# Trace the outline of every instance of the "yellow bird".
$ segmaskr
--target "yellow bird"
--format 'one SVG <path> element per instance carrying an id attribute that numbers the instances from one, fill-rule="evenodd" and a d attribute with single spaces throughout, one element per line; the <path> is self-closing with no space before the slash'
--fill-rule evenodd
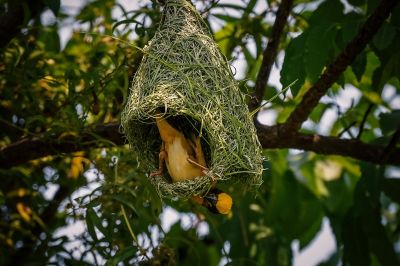
<path id="1" fill-rule="evenodd" d="M 232 206 L 232 198 L 226 193 L 218 189 L 214 188 L 213 187 L 206 195 L 202 197 L 198 196 L 193 196 L 192 199 L 195 202 L 205 207 L 209 210 L 214 213 L 221 214 L 229 214 L 230 211 Z"/>
<path id="2" fill-rule="evenodd" d="M 150 173 L 150 176 L 155 176 L 162 175 L 164 170 L 164 161 L 173 182 L 177 182 L 195 178 L 195 177 L 207 175 L 209 169 L 207 167 L 205 158 L 200 139 L 200 135 L 196 136 L 193 131 L 188 135 L 187 135 L 173 127 L 159 112 L 156 117 L 156 124 L 159 131 L 162 143 L 159 155 L 159 168 L 156 170 Z M 232 205 L 232 199 L 228 194 L 216 189 L 211 189 L 208 194 L 203 197 L 198 196 L 194 196 L 192 200 L 208 208 L 210 211 L 222 214 L 228 214 Z"/>
<path id="3" fill-rule="evenodd" d="M 159 155 L 159 169 L 150 174 L 151 176 L 162 175 L 165 161 L 167 168 L 173 182 L 177 182 L 189 179 L 192 179 L 198 176 L 202 176 L 207 174 L 208 168 L 207 169 L 204 155 L 200 141 L 200 137 L 195 138 L 195 134 L 191 134 L 191 139 L 187 138 L 184 134 L 170 125 L 165 118 L 157 116 L 156 118 L 156 122 L 162 141 L 161 149 Z"/>

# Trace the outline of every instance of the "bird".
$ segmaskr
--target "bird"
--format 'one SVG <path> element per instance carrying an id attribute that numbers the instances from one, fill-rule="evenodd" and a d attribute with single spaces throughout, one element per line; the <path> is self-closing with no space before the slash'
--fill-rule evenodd
<path id="1" fill-rule="evenodd" d="M 230 195 L 216 188 L 212 188 L 207 194 L 202 197 L 198 196 L 193 196 L 191 200 L 205 207 L 210 211 L 216 214 L 229 214 L 231 210 L 233 201 Z"/>
<path id="2" fill-rule="evenodd" d="M 195 178 L 195 177 L 207 175 L 208 170 L 200 140 L 200 136 L 195 136 L 194 132 L 186 133 L 186 135 L 181 131 L 172 126 L 165 117 L 157 115 L 156 118 L 156 124 L 159 131 L 162 142 L 159 154 L 159 168 L 150 174 L 150 176 L 154 176 L 161 175 L 164 170 L 164 161 L 173 182 L 177 182 Z"/>
<path id="3" fill-rule="evenodd" d="M 195 177 L 208 175 L 209 170 L 206 164 L 206 160 L 201 141 L 201 135 L 192 127 L 192 129 L 181 125 L 183 120 L 174 121 L 165 117 L 158 110 L 155 119 L 162 143 L 159 154 L 159 165 L 158 169 L 150 173 L 150 177 L 158 176 L 163 174 L 165 164 L 173 183 L 177 182 L 194 179 Z M 228 214 L 232 206 L 232 198 L 227 194 L 216 188 L 212 188 L 203 196 L 193 196 L 191 200 L 204 206 L 212 212 L 222 214 Z M 216 181 L 213 177 L 213 185 L 215 185 Z M 175 127 L 170 124 L 175 121 Z"/>

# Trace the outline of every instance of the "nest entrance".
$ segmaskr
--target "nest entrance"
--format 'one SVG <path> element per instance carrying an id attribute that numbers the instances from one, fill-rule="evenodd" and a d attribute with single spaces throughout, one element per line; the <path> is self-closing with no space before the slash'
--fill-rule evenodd
<path id="1" fill-rule="evenodd" d="M 208 134 L 206 130 L 201 123 L 202 122 L 188 116 L 180 115 L 174 116 L 164 112 L 162 112 L 164 119 L 172 126 L 176 129 L 184 134 L 185 138 L 190 139 L 193 137 L 192 134 L 196 137 L 200 137 L 200 141 L 207 165 L 208 166 L 210 165 L 211 161 L 210 140 L 209 142 Z"/>
<path id="2" fill-rule="evenodd" d="M 169 124 L 183 134 L 186 139 L 191 140 L 195 138 L 199 137 L 202 149 L 205 159 L 207 167 L 212 163 L 211 158 L 211 154 L 209 142 L 208 134 L 201 124 L 201 121 L 196 120 L 190 117 L 182 115 L 178 115 L 174 116 L 167 113 L 168 112 L 162 111 L 160 107 L 159 112 L 157 116 L 162 116 L 162 118 L 166 120 Z M 166 180 L 172 183 L 172 179 L 166 171 L 165 176 L 169 178 Z M 156 160 L 158 160 L 158 156 L 160 149 L 161 143 L 156 154 Z M 160 134 L 158 134 L 159 141 L 162 143 Z"/>
<path id="3" fill-rule="evenodd" d="M 203 148 L 208 149 L 208 159 L 209 177 L 200 177 L 190 180 L 172 183 L 167 176 L 160 176 L 150 179 L 161 196 L 187 198 L 194 195 L 200 195 L 208 191 L 212 183 L 211 175 L 219 181 L 245 184 L 251 187 L 258 187 L 261 183 L 262 163 L 261 148 L 257 138 L 253 121 L 238 85 L 233 76 L 229 65 L 212 38 L 205 23 L 192 5 L 185 0 L 166 0 L 163 21 L 153 38 L 144 49 L 144 57 L 135 76 L 128 102 L 121 118 L 124 132 L 143 169 L 149 172 L 157 168 L 161 142 L 155 122 L 155 115 L 160 108 L 167 113 L 170 120 L 177 128 L 188 124 L 201 131 L 205 143 Z"/>

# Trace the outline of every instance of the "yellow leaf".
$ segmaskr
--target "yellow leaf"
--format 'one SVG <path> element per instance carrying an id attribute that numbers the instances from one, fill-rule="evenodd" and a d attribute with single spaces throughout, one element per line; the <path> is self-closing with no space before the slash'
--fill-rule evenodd
<path id="1" fill-rule="evenodd" d="M 29 194 L 29 190 L 23 188 L 19 188 L 17 191 L 17 193 L 18 197 L 22 197 Z"/>
<path id="2" fill-rule="evenodd" d="M 55 60 L 50 58 L 51 59 L 47 59 L 46 62 L 48 65 L 54 65 L 55 64 Z"/>
<path id="3" fill-rule="evenodd" d="M 383 103 L 383 101 L 381 97 L 377 92 L 371 91 L 365 91 L 363 92 L 364 98 L 365 96 L 368 100 L 377 105 L 379 105 Z"/>
<path id="4" fill-rule="evenodd" d="M 11 247 L 13 247 L 14 243 L 13 245 L 13 240 L 11 238 L 7 238 L 6 240 L 6 244 Z"/>
<path id="5" fill-rule="evenodd" d="M 29 222 L 31 219 L 31 213 L 32 213 L 31 209 L 27 206 L 20 202 L 18 202 L 16 206 L 17 210 L 21 217 L 24 221 Z"/>
<path id="6" fill-rule="evenodd" d="M 71 137 L 77 137 L 80 135 L 77 132 L 73 131 L 68 131 L 64 132 L 61 134 L 60 135 L 58 138 L 58 140 L 60 140 Z"/>
<path id="7" fill-rule="evenodd" d="M 38 223 L 44 230 L 46 230 L 46 226 L 42 219 L 35 213 L 33 211 L 32 215 L 32 219 Z"/>
<path id="8" fill-rule="evenodd" d="M 53 160 L 53 156 L 49 156 L 51 155 L 47 156 L 37 159 L 29 161 L 31 162 L 29 163 L 33 166 L 38 166 L 42 163 L 49 162 Z"/>
<path id="9" fill-rule="evenodd" d="M 82 174 L 84 170 L 84 166 L 83 163 L 87 160 L 83 157 L 84 153 L 85 152 L 77 152 L 79 153 L 75 153 L 75 157 L 71 160 L 71 165 L 68 173 L 68 177 L 76 179 Z"/>
<path id="10" fill-rule="evenodd" d="M 337 162 L 333 160 L 323 160 L 325 161 L 319 160 L 321 161 L 317 161 L 315 168 L 315 175 L 325 181 L 332 181 L 337 179 L 341 177 L 342 171 L 342 166 Z"/>
<path id="11" fill-rule="evenodd" d="M 7 195 L 9 197 L 23 197 L 30 194 L 30 191 L 28 189 L 22 188 L 18 188 L 18 189 L 8 192 Z"/>

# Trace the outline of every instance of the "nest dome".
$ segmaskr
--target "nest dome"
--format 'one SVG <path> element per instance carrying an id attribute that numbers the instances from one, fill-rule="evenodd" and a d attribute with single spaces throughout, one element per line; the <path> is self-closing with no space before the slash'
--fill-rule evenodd
<path id="1" fill-rule="evenodd" d="M 165 170 L 164 176 L 151 177 L 151 181 L 161 196 L 187 198 L 194 195 L 201 195 L 208 191 L 212 184 L 212 178 L 216 178 L 218 182 L 240 182 L 251 187 L 257 187 L 261 184 L 262 164 L 261 147 L 256 135 L 254 124 L 245 101 L 226 59 L 220 52 L 205 23 L 192 5 L 185 0 L 166 0 L 163 19 L 154 37 L 143 50 L 144 55 L 140 66 L 135 76 L 128 101 L 121 118 L 123 130 L 143 170 L 150 172 L 158 168 L 158 154 L 160 150 L 161 140 L 155 122 L 155 116 L 160 107 L 170 117 L 186 117 L 190 121 L 197 121 L 209 151 L 207 165 L 210 170 L 208 175 L 184 181 L 173 183 Z"/>

